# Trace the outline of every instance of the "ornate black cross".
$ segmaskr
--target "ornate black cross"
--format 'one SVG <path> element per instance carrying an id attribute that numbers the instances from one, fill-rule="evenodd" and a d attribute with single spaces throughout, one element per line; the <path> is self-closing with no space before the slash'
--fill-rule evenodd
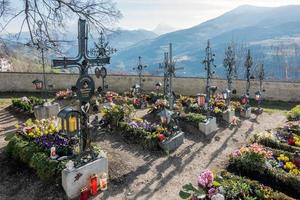
<path id="1" fill-rule="evenodd" d="M 253 75 L 252 77 L 250 73 L 251 72 L 251 68 L 253 64 L 253 61 L 251 56 L 250 49 L 248 49 L 248 51 L 246 59 L 245 64 L 244 63 L 246 70 L 246 95 L 249 96 L 250 90 L 250 79 L 253 79 Z"/>
<path id="2" fill-rule="evenodd" d="M 164 56 L 169 55 L 169 59 L 167 58 L 165 71 L 166 75 L 166 90 L 169 103 L 170 109 L 172 110 L 174 105 L 175 95 L 174 97 L 173 86 L 173 77 L 175 77 L 175 73 L 177 70 L 181 70 L 184 69 L 183 67 L 175 68 L 175 62 L 173 61 L 172 50 L 172 43 L 170 43 L 169 46 L 169 53 Z"/>
<path id="3" fill-rule="evenodd" d="M 110 57 L 90 57 L 88 54 L 88 27 L 86 23 L 86 20 L 80 19 L 79 18 L 78 27 L 78 55 L 74 58 L 70 58 L 64 57 L 61 59 L 54 59 L 52 65 L 53 68 L 62 68 L 60 67 L 68 68 L 79 67 L 80 73 L 81 75 L 85 75 L 88 74 L 88 70 L 89 66 L 101 64 L 109 64 L 110 62 Z"/>
<path id="4" fill-rule="evenodd" d="M 147 65 L 143 65 L 141 61 L 141 56 L 139 56 L 138 59 L 139 59 L 138 66 L 133 68 L 133 70 L 136 70 L 138 74 L 139 78 L 139 85 L 142 90 L 142 74 L 143 70 L 147 67 Z"/>
<path id="5" fill-rule="evenodd" d="M 80 75 L 78 80 L 76 84 L 77 92 L 77 97 L 79 98 L 82 118 L 81 123 L 80 141 L 81 147 L 81 154 L 78 159 L 86 154 L 91 154 L 89 155 L 96 156 L 90 144 L 91 140 L 90 126 L 88 113 L 90 106 L 89 102 L 94 93 L 95 89 L 95 85 L 92 77 L 88 75 L 88 70 L 90 66 L 97 65 L 102 65 L 110 63 L 110 57 L 106 56 L 107 57 L 90 57 L 88 54 L 88 27 L 85 20 L 79 18 L 78 27 L 78 55 L 74 58 L 67 58 L 65 57 L 61 59 L 54 59 L 52 65 L 53 68 L 62 68 L 60 67 L 69 68 L 78 67 L 80 71 Z"/>
<path id="6" fill-rule="evenodd" d="M 213 75 L 215 72 L 213 68 L 214 67 L 215 69 L 216 65 L 214 64 L 214 60 L 215 54 L 212 53 L 212 50 L 210 46 L 210 41 L 208 40 L 206 49 L 205 50 L 205 58 L 202 63 L 203 63 L 207 72 L 206 85 L 206 102 L 208 106 L 207 109 L 207 114 L 208 118 L 210 114 L 210 109 L 209 107 L 211 92 L 213 88 L 211 85 L 211 79 L 213 76 Z"/>
<path id="7" fill-rule="evenodd" d="M 232 81 L 236 70 L 235 61 L 235 53 L 232 47 L 233 46 L 228 46 L 228 47 L 225 51 L 225 57 L 223 63 L 224 66 L 226 71 L 227 80 L 228 86 L 227 91 L 229 92 L 228 97 L 226 100 L 227 107 L 229 105 L 231 97 L 232 91 Z"/>

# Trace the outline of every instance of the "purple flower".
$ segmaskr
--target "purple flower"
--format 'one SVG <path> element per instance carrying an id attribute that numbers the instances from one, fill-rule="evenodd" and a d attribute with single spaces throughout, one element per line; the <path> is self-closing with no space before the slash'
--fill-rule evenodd
<path id="1" fill-rule="evenodd" d="M 208 190 L 208 194 L 209 198 L 211 198 L 218 193 L 218 190 L 215 188 L 213 187 Z"/>
<path id="2" fill-rule="evenodd" d="M 205 188 L 210 188 L 212 185 L 212 183 L 214 179 L 213 173 L 209 170 L 206 170 L 204 171 L 200 174 L 198 178 L 198 182 L 199 186 L 201 186 Z"/>
<path id="3" fill-rule="evenodd" d="M 278 168 L 283 168 L 284 167 L 284 163 L 281 161 L 279 161 L 278 164 Z"/>

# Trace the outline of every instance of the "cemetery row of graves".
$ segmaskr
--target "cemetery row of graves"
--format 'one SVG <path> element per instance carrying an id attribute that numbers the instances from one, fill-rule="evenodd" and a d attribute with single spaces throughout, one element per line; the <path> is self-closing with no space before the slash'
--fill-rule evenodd
<path id="1" fill-rule="evenodd" d="M 79 56 L 75 58 L 66 58 L 53 60 L 53 67 L 62 67 L 66 68 L 78 66 L 80 71 L 79 79 L 74 87 L 57 92 L 55 101 L 33 97 L 25 97 L 12 100 L 12 108 L 16 111 L 28 116 L 27 122 L 18 124 L 16 133 L 10 137 L 5 152 L 10 158 L 26 164 L 34 170 L 41 180 L 59 182 L 64 189 L 68 198 L 76 198 L 87 199 L 91 196 L 96 196 L 108 188 L 110 175 L 108 170 L 109 160 L 104 150 L 92 142 L 100 132 L 110 133 L 128 142 L 138 144 L 148 150 L 149 154 L 153 151 L 163 151 L 167 156 L 183 144 L 186 134 L 201 134 L 207 137 L 215 133 L 219 127 L 238 128 L 242 120 L 247 120 L 253 115 L 259 115 L 263 113 L 261 106 L 263 91 L 263 81 L 264 75 L 263 66 L 259 74 L 260 86 L 255 94 L 250 95 L 252 58 L 249 50 L 245 63 L 246 75 L 247 79 L 245 95 L 238 97 L 232 87 L 234 75 L 234 54 L 230 46 L 226 52 L 224 63 L 227 73 L 228 85 L 226 90 L 220 93 L 211 81 L 214 71 L 214 57 L 209 41 L 206 50 L 206 56 L 203 63 L 207 72 L 207 82 L 205 94 L 198 94 L 194 96 L 183 96 L 174 92 L 172 83 L 177 69 L 172 57 L 172 44 L 162 65 L 164 73 L 162 83 L 153 83 L 154 91 L 148 92 L 143 90 L 142 72 L 145 67 L 141 62 L 141 57 L 137 68 L 140 82 L 130 87 L 129 91 L 119 94 L 108 90 L 105 84 L 106 70 L 104 65 L 109 63 L 109 51 L 101 44 L 94 59 L 87 55 L 87 28 L 84 20 L 79 20 Z M 286 126 L 253 135 L 248 145 L 234 151 L 228 158 L 228 165 L 221 171 L 213 172 L 209 169 L 204 171 L 190 183 L 184 184 L 174 192 L 178 193 L 178 198 L 191 199 L 297 199 L 300 195 L 300 104 L 288 112 Z M 103 80 L 102 87 L 96 89 L 94 81 L 88 73 L 88 69 L 94 64 L 102 64 L 102 69 L 96 68 L 95 72 L 97 77 Z M 40 81 L 33 82 L 38 89 L 46 89 Z M 141 110 L 147 111 L 144 116 L 137 118 L 135 113 Z M 75 99 L 80 101 L 74 104 L 69 103 Z M 250 97 L 254 99 L 250 106 Z"/>

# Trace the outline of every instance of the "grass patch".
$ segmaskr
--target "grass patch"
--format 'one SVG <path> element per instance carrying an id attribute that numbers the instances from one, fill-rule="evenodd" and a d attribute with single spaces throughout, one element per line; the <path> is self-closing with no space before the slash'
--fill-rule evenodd
<path id="1" fill-rule="evenodd" d="M 300 102 L 289 102 L 277 101 L 273 101 L 263 100 L 261 104 L 261 106 L 264 110 L 267 113 L 271 114 L 277 112 L 283 112 L 285 113 L 295 107 L 295 106 L 300 104 Z M 255 100 L 251 99 L 250 101 L 250 105 L 254 107 L 257 106 L 257 102 Z"/>
<path id="2" fill-rule="evenodd" d="M 10 105 L 11 103 L 11 99 L 9 98 L 0 98 L 0 108 L 6 107 Z"/>

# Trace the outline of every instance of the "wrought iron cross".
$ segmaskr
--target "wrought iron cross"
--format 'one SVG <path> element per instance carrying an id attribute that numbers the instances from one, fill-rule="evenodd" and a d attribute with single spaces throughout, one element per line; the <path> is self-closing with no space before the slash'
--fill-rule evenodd
<path id="1" fill-rule="evenodd" d="M 138 57 L 139 61 L 138 66 L 133 68 L 133 70 L 136 70 L 138 74 L 139 78 L 139 85 L 141 89 L 142 87 L 142 74 L 143 70 L 147 67 L 147 65 L 143 65 L 141 61 L 141 56 Z"/>
<path id="2" fill-rule="evenodd" d="M 203 63 L 207 72 L 206 87 L 206 101 L 207 105 L 210 105 L 209 104 L 210 100 L 211 92 L 211 79 L 213 76 L 213 75 L 215 72 L 213 68 L 214 67 L 215 69 L 216 65 L 214 64 L 214 60 L 215 54 L 212 53 L 212 50 L 210 46 L 210 41 L 208 40 L 206 49 L 205 50 L 205 58 L 202 63 Z M 208 118 L 210 114 L 210 111 L 209 106 L 208 106 L 207 113 Z"/>
<path id="3" fill-rule="evenodd" d="M 160 63 L 159 66 L 160 71 L 162 68 L 163 72 L 163 93 L 165 97 L 167 94 L 167 87 L 168 75 L 167 77 L 168 73 L 167 75 L 168 61 L 168 52 L 165 52 L 164 55 L 164 59 L 163 63 Z"/>
<path id="4" fill-rule="evenodd" d="M 228 47 L 225 51 L 225 57 L 223 63 L 223 64 L 226 70 L 227 74 L 228 90 L 232 91 L 232 80 L 234 76 L 235 68 L 235 62 L 236 64 L 235 57 L 235 53 L 232 47 L 233 46 L 228 46 Z"/>
<path id="5" fill-rule="evenodd" d="M 166 88 L 169 104 L 171 110 L 173 109 L 174 103 L 175 98 L 173 90 L 173 77 L 175 77 L 175 73 L 177 70 L 181 70 L 184 69 L 183 67 L 175 68 L 175 62 L 173 61 L 172 50 L 172 43 L 170 43 L 169 46 L 169 53 L 164 55 L 166 60 L 166 56 L 169 55 L 169 60 L 167 57 L 168 61 L 166 63 L 166 67 L 165 71 L 166 75 Z"/>
<path id="6" fill-rule="evenodd" d="M 251 68 L 253 64 L 253 61 L 251 56 L 250 49 L 248 49 L 248 51 L 246 59 L 245 64 L 244 64 L 246 68 L 246 81 L 247 79 L 246 88 L 246 95 L 249 96 L 250 86 L 250 79 L 254 78 L 252 76 L 251 78 L 250 70 L 251 72 Z"/>
<path id="7" fill-rule="evenodd" d="M 86 20 L 80 19 L 79 18 L 78 27 L 78 55 L 74 58 L 70 58 L 64 57 L 61 59 L 56 59 L 52 61 L 52 67 L 54 68 L 58 68 L 62 67 L 67 68 L 79 67 L 80 73 L 81 75 L 85 75 L 88 74 L 88 70 L 89 66 L 95 65 L 98 64 L 109 64 L 110 62 L 110 57 L 102 57 L 104 58 L 96 57 L 90 57 L 88 54 L 88 27 L 86 23 Z"/>

